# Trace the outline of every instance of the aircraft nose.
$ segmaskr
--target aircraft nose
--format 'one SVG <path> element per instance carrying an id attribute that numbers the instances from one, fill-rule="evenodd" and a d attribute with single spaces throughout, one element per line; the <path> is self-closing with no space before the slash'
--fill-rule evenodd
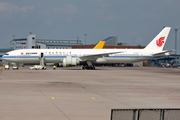
<path id="1" fill-rule="evenodd" d="M 2 57 L 2 60 L 4 60 L 4 54 Z"/>
<path id="2" fill-rule="evenodd" d="M 3 55 L 2 58 L 2 60 L 7 60 L 7 59 L 6 55 Z"/>

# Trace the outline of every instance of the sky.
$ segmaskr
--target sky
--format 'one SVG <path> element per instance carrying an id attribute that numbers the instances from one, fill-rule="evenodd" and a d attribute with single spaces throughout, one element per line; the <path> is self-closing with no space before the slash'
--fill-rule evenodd
<path id="1" fill-rule="evenodd" d="M 77 40 L 77 38 L 82 41 L 83 45 L 85 42 L 85 34 L 87 34 L 86 40 L 86 44 L 95 44 L 100 41 L 110 36 L 118 36 L 118 42 L 126 43 L 129 45 L 140 45 L 145 46 L 162 30 L 164 26 L 171 27 L 171 30 L 164 49 L 169 50 L 175 49 L 175 28 L 180 29 L 180 0 L 0 0 L 0 48 L 10 48 L 10 42 L 13 38 L 14 34 L 16 39 L 23 38 L 27 38 L 30 32 L 36 35 L 36 39 L 68 40 Z M 178 30 L 177 35 L 177 53 L 180 54 L 180 30 Z"/>

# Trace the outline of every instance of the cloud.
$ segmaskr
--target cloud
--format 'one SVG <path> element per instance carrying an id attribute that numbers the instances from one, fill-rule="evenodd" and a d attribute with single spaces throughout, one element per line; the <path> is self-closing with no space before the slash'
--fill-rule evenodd
<path id="1" fill-rule="evenodd" d="M 55 9 L 55 12 L 60 13 L 64 15 L 71 16 L 77 13 L 78 10 L 76 6 L 72 5 L 67 5 L 62 8 L 59 8 Z"/>
<path id="2" fill-rule="evenodd" d="M 114 8 L 111 7 L 113 6 L 109 6 L 111 5 L 104 3 L 106 4 L 102 3 L 104 4 L 100 4 L 102 5 L 97 9 L 94 11 L 97 16 L 97 18 L 102 19 L 100 20 L 111 21 L 116 21 L 120 19 L 117 17 L 119 17 L 118 14 L 114 13 L 113 10 L 109 10 Z"/>
<path id="3" fill-rule="evenodd" d="M 4 12 L 8 12 L 12 13 L 13 12 L 25 12 L 29 10 L 33 10 L 34 7 L 32 6 L 28 6 L 20 7 L 11 3 L 8 3 L 0 2 L 0 11 Z"/>
<path id="4" fill-rule="evenodd" d="M 102 18 L 105 20 L 110 21 L 114 21 L 118 20 L 118 15 L 114 14 L 109 14 L 111 15 L 108 15 Z"/>
<path id="5" fill-rule="evenodd" d="M 108 4 L 104 4 L 100 7 L 104 8 L 110 6 Z"/>
<path id="6" fill-rule="evenodd" d="M 54 11 L 54 12 L 62 17 L 62 18 L 67 20 L 68 21 L 72 21 L 74 17 L 75 13 L 76 15 L 78 11 L 78 8 L 76 6 L 72 5 L 67 5 L 61 8 L 56 8 Z"/>

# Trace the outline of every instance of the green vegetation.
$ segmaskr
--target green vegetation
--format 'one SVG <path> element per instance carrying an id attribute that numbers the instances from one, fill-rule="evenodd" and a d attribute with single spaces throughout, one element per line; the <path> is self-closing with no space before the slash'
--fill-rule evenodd
<path id="1" fill-rule="evenodd" d="M 149 64 L 145 64 L 142 66 L 147 67 L 153 67 Z"/>
<path id="2" fill-rule="evenodd" d="M 4 63 L 0 62 L 0 66 L 3 66 L 3 64 Z"/>

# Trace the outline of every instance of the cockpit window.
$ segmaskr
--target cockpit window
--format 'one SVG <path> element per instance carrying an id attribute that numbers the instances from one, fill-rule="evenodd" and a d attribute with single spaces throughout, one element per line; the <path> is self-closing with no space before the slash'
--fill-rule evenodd
<path id="1" fill-rule="evenodd" d="M 5 55 L 9 55 L 7 52 Z"/>

